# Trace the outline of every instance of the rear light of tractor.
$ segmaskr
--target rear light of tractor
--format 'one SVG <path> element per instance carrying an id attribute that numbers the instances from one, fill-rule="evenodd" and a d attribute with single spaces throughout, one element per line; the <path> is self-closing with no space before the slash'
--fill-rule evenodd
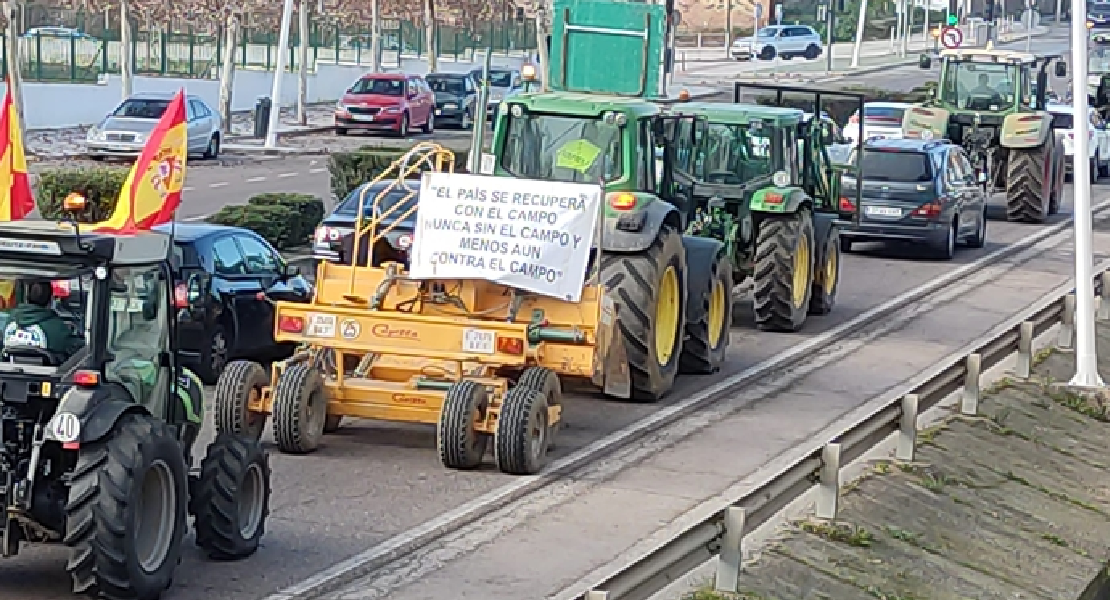
<path id="1" fill-rule="evenodd" d="M 53 280 L 51 284 L 53 296 L 57 298 L 67 298 L 71 292 L 69 281 L 65 280 Z"/>
<path id="2" fill-rule="evenodd" d="M 764 195 L 763 200 L 765 204 L 776 205 L 782 204 L 784 201 L 784 197 L 782 194 L 774 193 L 768 193 Z"/>
<path id="3" fill-rule="evenodd" d="M 919 217 L 934 218 L 940 215 L 942 211 L 942 205 L 935 203 L 927 203 L 912 211 L 911 215 Z"/>
<path id="4" fill-rule="evenodd" d="M 297 334 L 303 333 L 305 327 L 305 323 L 303 318 L 299 316 L 293 316 L 283 315 L 279 317 L 278 322 L 279 330 L 283 332 Z"/>
<path id="5" fill-rule="evenodd" d="M 608 203 L 612 209 L 620 211 L 627 211 L 635 209 L 637 205 L 636 195 L 626 192 L 608 194 Z"/>
<path id="6" fill-rule="evenodd" d="M 839 207 L 840 211 L 845 212 L 853 212 L 857 209 L 854 201 L 852 198 L 841 196 L 839 199 Z"/>
<path id="7" fill-rule="evenodd" d="M 505 354 L 520 355 L 524 355 L 524 339 L 518 338 L 497 336 L 496 341 L 496 348 L 498 352 Z"/>
<path id="8" fill-rule="evenodd" d="M 74 374 L 73 381 L 75 385 L 83 387 L 96 387 L 99 383 L 99 375 L 96 371 L 84 370 L 79 370 Z"/>
<path id="9" fill-rule="evenodd" d="M 188 286 L 184 283 L 178 283 L 174 289 L 174 307 L 180 309 L 188 308 L 189 304 L 188 297 Z"/>

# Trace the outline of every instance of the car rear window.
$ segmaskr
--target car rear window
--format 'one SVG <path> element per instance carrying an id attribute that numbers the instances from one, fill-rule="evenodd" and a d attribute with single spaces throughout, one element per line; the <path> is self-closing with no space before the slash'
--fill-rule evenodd
<path id="1" fill-rule="evenodd" d="M 360 198 L 359 190 L 357 188 L 340 204 L 336 208 L 333 214 L 352 219 L 356 219 Z M 399 186 L 395 186 L 379 204 L 379 208 L 383 213 L 388 210 L 411 193 Z M 374 197 L 387 187 L 388 183 L 378 183 L 367 191 L 364 203 L 363 218 L 371 217 Z M 386 215 L 385 221 L 391 222 L 406 212 L 407 208 L 401 207 Z M 420 180 L 409 180 L 409 186 L 414 189 L 420 189 Z M 415 213 L 405 220 L 415 220 Z M 414 202 L 419 196 L 418 192 L 410 202 Z"/>
<path id="2" fill-rule="evenodd" d="M 1074 128 L 1074 119 L 1073 115 L 1065 113 L 1052 113 L 1055 127 L 1065 129 L 1070 129 Z"/>
<path id="3" fill-rule="evenodd" d="M 928 182 L 933 180 L 933 170 L 928 154 L 917 152 L 874 150 L 865 150 L 863 155 L 862 166 L 864 180 L 872 181 L 911 182 Z"/>
<path id="4" fill-rule="evenodd" d="M 174 244 L 174 253 L 173 258 L 174 266 L 181 268 L 194 268 L 200 266 L 200 261 L 195 246 L 190 243 L 179 243 Z"/>
<path id="5" fill-rule="evenodd" d="M 428 77 L 426 80 L 430 88 L 436 92 L 460 95 L 465 93 L 465 84 L 463 78 L 433 77 Z"/>
<path id="6" fill-rule="evenodd" d="M 905 110 L 906 109 L 894 107 L 885 107 L 865 106 L 864 109 L 865 122 L 869 124 L 901 124 Z"/>

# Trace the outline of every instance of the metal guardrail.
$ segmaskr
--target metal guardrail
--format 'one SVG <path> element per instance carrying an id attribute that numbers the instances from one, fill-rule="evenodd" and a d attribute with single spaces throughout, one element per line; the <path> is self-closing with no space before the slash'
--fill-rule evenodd
<path id="1" fill-rule="evenodd" d="M 1017 353 L 1014 375 L 1024 379 L 1031 375 L 1034 339 L 1060 324 L 1056 345 L 1060 349 L 1074 347 L 1076 298 L 1073 290 L 1060 295 L 1060 290 L 1050 293 L 1027 312 L 1006 322 L 989 341 L 980 344 L 961 359 L 942 361 L 891 396 L 883 406 L 833 437 L 830 441 L 762 483 L 739 500 L 721 508 L 706 519 L 641 555 L 627 566 L 592 585 L 591 590 L 575 597 L 581 600 L 645 600 L 716 555 L 720 555 L 714 584 L 717 591 L 736 592 L 741 575 L 742 545 L 745 536 L 760 527 L 801 496 L 816 487 L 816 518 L 836 519 L 841 489 L 840 470 L 891 436 L 896 435 L 896 460 L 914 460 L 918 416 L 954 393 L 960 393 L 960 412 L 968 416 L 978 413 L 982 373 Z M 1095 281 L 1099 320 L 1110 320 L 1110 260 L 1097 265 Z"/>

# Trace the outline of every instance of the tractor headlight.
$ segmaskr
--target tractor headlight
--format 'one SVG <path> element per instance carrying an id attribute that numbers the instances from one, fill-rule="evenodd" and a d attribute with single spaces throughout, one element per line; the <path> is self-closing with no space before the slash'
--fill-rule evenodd
<path id="1" fill-rule="evenodd" d="M 785 187 L 790 185 L 791 181 L 789 173 L 782 171 L 777 171 L 773 176 L 773 184 L 777 187 Z"/>
<path id="2" fill-rule="evenodd" d="M 81 430 L 81 424 L 79 419 L 76 415 L 66 412 L 59 412 L 52 417 L 47 426 L 48 433 L 51 439 L 58 441 L 64 444 L 79 441 Z"/>

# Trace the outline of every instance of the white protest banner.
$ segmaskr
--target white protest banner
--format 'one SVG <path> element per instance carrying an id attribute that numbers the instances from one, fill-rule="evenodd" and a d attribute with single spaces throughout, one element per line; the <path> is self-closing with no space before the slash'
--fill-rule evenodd
<path id="1" fill-rule="evenodd" d="M 589 255 L 599 216 L 602 191 L 599 185 L 581 184 L 455 173 L 425 173 L 422 180 L 416 227 L 410 252 L 410 276 L 419 279 L 482 279 L 573 302 L 580 300 Z"/>

